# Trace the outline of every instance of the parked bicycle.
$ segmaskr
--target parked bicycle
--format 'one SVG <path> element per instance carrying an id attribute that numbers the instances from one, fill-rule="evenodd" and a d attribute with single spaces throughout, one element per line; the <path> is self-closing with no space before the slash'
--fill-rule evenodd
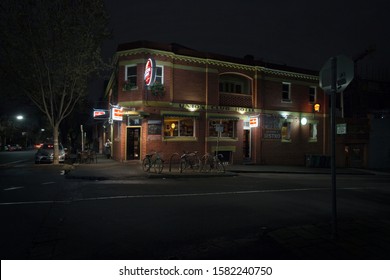
<path id="1" fill-rule="evenodd" d="M 225 167 L 223 163 L 223 155 L 221 154 L 217 154 L 211 155 L 213 154 L 206 153 L 202 158 L 201 160 L 202 166 L 201 170 L 207 172 L 211 172 L 209 171 L 214 170 L 218 172 L 225 172 Z"/>
<path id="2" fill-rule="evenodd" d="M 198 155 L 198 152 L 196 151 L 192 152 L 185 152 L 181 155 L 180 160 L 179 172 L 181 173 L 186 169 L 190 169 L 194 171 L 200 171 L 201 167 L 201 161 Z"/>
<path id="3" fill-rule="evenodd" d="M 159 173 L 162 173 L 164 166 L 164 162 L 160 155 L 156 152 L 150 154 L 146 154 L 145 158 L 143 160 L 142 165 L 143 171 L 148 172 L 150 172 L 153 167 L 154 171 L 154 172 L 161 174 Z"/>

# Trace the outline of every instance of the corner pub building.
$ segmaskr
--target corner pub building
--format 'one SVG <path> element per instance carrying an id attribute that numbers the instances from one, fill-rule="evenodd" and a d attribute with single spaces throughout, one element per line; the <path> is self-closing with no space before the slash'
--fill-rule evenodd
<path id="1" fill-rule="evenodd" d="M 107 85 L 105 94 L 111 110 L 117 112 L 112 114 L 111 124 L 104 129 L 103 138 L 110 138 L 112 142 L 112 154 L 114 159 L 119 161 L 142 160 L 147 153 L 157 152 L 167 161 L 174 152 L 180 154 L 184 151 L 198 151 L 200 155 L 217 151 L 223 155 L 226 162 L 238 164 L 243 163 L 293 165 L 304 165 L 306 154 L 324 155 L 327 151 L 327 99 L 319 86 L 318 72 L 261 62 L 248 55 L 243 58 L 236 58 L 196 51 L 177 44 L 163 44 L 143 41 L 119 45 L 113 60 L 116 66 Z M 147 86 L 144 80 L 145 66 L 150 57 L 155 61 L 156 79 L 153 85 Z"/>

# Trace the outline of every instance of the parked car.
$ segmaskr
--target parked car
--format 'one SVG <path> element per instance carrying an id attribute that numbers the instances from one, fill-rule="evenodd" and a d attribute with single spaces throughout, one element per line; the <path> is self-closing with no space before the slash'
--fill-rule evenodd
<path id="1" fill-rule="evenodd" d="M 50 143 L 44 143 L 38 150 L 35 155 L 35 162 L 36 164 L 43 163 L 51 163 L 53 162 L 54 154 L 54 144 Z M 59 144 L 59 162 L 62 163 L 65 161 L 65 151 L 62 145 L 63 144 Z"/>
<path id="2" fill-rule="evenodd" d="M 8 145 L 8 146 L 7 150 L 10 151 L 21 151 L 22 149 L 22 147 L 21 146 L 17 144 L 12 144 L 14 145 Z"/>

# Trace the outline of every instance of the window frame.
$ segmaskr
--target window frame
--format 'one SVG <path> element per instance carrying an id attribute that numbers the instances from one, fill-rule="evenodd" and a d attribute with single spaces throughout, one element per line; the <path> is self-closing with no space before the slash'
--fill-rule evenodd
<path id="1" fill-rule="evenodd" d="M 164 125 L 163 130 L 163 134 L 164 138 L 169 139 L 195 139 L 196 137 L 196 118 L 183 116 L 179 116 L 175 117 L 164 117 L 163 124 Z M 192 135 L 182 135 L 182 122 L 185 120 L 192 120 Z M 175 123 L 175 128 L 171 131 L 172 129 L 170 124 Z M 167 135 L 167 131 L 172 133 L 172 135 Z M 178 135 L 174 135 L 176 130 Z M 166 123 L 169 122 L 169 124 Z"/>
<path id="2" fill-rule="evenodd" d="M 130 64 L 125 66 L 125 82 L 129 82 L 129 78 L 133 78 L 133 79 L 135 82 L 133 86 L 131 86 L 131 89 L 135 89 L 138 88 L 138 72 L 137 65 L 135 64 Z M 127 70 L 130 68 L 135 68 L 135 75 L 129 75 L 129 71 Z"/>
<path id="3" fill-rule="evenodd" d="M 213 119 L 209 119 L 208 124 L 208 137 L 213 138 L 219 138 L 217 137 L 224 139 L 236 139 L 237 137 L 237 120 L 230 119 L 226 119 L 220 118 L 222 119 L 214 118 Z M 223 124 L 223 122 L 232 122 L 232 134 L 234 135 L 230 135 L 224 136 L 225 129 L 225 125 L 224 127 L 224 131 L 222 132 L 216 132 L 215 129 L 214 125 L 217 124 Z M 214 124 L 211 123 L 214 122 Z M 209 133 L 212 132 L 214 133 Z"/>
<path id="4" fill-rule="evenodd" d="M 287 82 L 282 82 L 282 96 L 281 101 L 284 103 L 290 103 L 292 102 L 291 95 L 291 83 Z M 289 98 L 285 98 L 285 94 L 287 93 L 288 97 Z M 284 87 L 287 86 L 287 91 L 286 91 Z"/>
<path id="5" fill-rule="evenodd" d="M 310 86 L 309 89 L 309 103 L 311 104 L 315 104 L 317 99 L 317 87 L 313 86 Z M 312 91 L 313 89 L 313 93 Z"/>

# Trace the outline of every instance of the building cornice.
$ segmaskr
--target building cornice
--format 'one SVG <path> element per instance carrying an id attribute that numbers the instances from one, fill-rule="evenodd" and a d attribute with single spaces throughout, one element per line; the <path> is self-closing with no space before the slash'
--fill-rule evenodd
<path id="1" fill-rule="evenodd" d="M 262 74 L 301 79 L 306 79 L 312 81 L 318 81 L 319 79 L 318 75 L 312 75 L 304 73 L 297 71 L 289 71 L 272 68 L 263 66 L 255 65 L 250 65 L 209 58 L 206 58 L 177 54 L 173 52 L 153 49 L 149 48 L 135 48 L 137 49 L 126 50 L 117 52 L 114 61 L 117 61 L 120 57 L 140 54 L 147 55 L 156 55 L 166 57 L 174 61 L 178 61 L 190 63 L 202 64 L 210 66 L 216 66 L 223 67 L 240 70 L 258 72 L 256 73 Z"/>

